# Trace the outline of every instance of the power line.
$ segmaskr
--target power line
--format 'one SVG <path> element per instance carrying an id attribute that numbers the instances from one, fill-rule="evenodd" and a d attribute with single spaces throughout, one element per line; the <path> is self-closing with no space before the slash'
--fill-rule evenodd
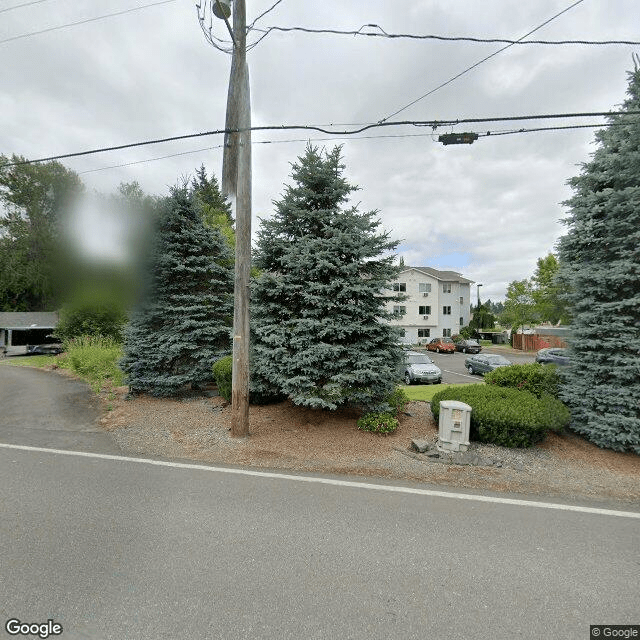
<path id="1" fill-rule="evenodd" d="M 263 39 L 272 32 L 300 32 L 312 34 L 324 34 L 358 36 L 397 39 L 432 40 L 452 42 L 495 43 L 518 45 L 587 45 L 595 46 L 616 45 L 640 45 L 640 41 L 624 40 L 515 40 L 500 38 L 483 38 L 467 36 L 447 36 L 432 34 L 389 33 L 377 24 L 366 24 L 356 30 L 320 29 L 295 26 L 289 27 L 272 26 L 264 29 L 253 28 L 263 34 L 258 41 L 251 45 L 254 47 Z M 374 28 L 380 31 L 362 31 L 367 28 Z"/>
<path id="2" fill-rule="evenodd" d="M 465 74 L 514 45 L 515 44 L 509 44 L 477 62 L 448 80 L 442 83 L 434 88 L 401 108 L 381 119 L 381 123 L 395 116 L 454 81 Z M 521 37 L 516 42 L 523 40 L 527 37 L 540 29 L 584 1 L 585 0 L 577 0 L 563 10 L 548 19 Z"/>
<path id="3" fill-rule="evenodd" d="M 2 13 L 28 6 L 48 1 L 49 0 L 32 0 L 32 1 L 12 6 L 7 8 L 1 9 L 0 8 L 0 13 Z"/>
<path id="4" fill-rule="evenodd" d="M 156 6 L 174 2 L 177 0 L 160 0 L 160 1 L 145 5 L 140 6 L 117 12 L 100 16 L 66 24 L 20 35 L 11 37 L 0 41 L 0 45 L 13 41 L 47 33 L 93 22 L 137 11 Z"/>
<path id="5" fill-rule="evenodd" d="M 365 136 L 345 137 L 299 138 L 293 139 L 252 141 L 252 145 L 278 144 L 308 142 L 324 142 L 344 140 L 359 140 L 413 138 L 433 137 L 434 133 L 420 133 L 416 134 L 392 134 Z M 605 128 L 611 126 L 625 126 L 629 124 L 639 124 L 640 120 L 623 123 L 604 123 L 577 125 L 509 130 L 501 130 L 482 132 L 474 132 L 480 137 L 494 137 L 499 136 L 534 132 L 564 130 L 588 128 Z M 139 160 L 96 168 L 78 172 L 80 175 L 147 163 L 223 148 L 223 144 L 218 145 Z"/>
<path id="6" fill-rule="evenodd" d="M 247 28 L 247 32 L 252 31 L 250 30 L 254 29 L 255 25 L 259 20 L 272 11 L 283 1 L 281 0 L 277 0 L 271 7 L 266 10 L 253 20 L 253 21 Z"/>
<path id="7" fill-rule="evenodd" d="M 532 120 L 560 119 L 582 117 L 609 117 L 619 115 L 640 115 L 640 111 L 603 111 L 601 112 L 587 112 L 542 114 L 477 118 L 459 118 L 455 119 L 422 121 L 417 120 L 397 121 L 382 121 L 365 125 L 356 129 L 336 131 L 313 125 L 271 125 L 250 127 L 246 130 L 257 131 L 278 131 L 307 130 L 316 131 L 330 135 L 343 135 L 348 136 L 355 135 L 374 128 L 402 126 L 429 127 L 435 131 L 438 127 L 490 122 L 504 122 Z M 50 161 L 145 146 L 162 143 L 208 136 L 240 132 L 245 129 L 218 129 L 214 130 L 153 139 L 137 142 L 51 156 L 33 160 L 5 163 L 3 167 Z"/>

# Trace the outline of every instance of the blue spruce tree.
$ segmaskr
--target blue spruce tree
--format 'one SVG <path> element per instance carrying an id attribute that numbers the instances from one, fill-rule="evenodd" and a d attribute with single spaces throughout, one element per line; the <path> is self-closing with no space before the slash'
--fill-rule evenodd
<path id="1" fill-rule="evenodd" d="M 610 126 L 596 133 L 598 146 L 590 162 L 583 164 L 581 174 L 570 180 L 575 195 L 565 203 L 571 213 L 565 221 L 569 232 L 559 241 L 561 277 L 567 288 L 566 296 L 573 314 L 571 346 L 574 361 L 567 371 L 564 398 L 572 413 L 572 428 L 599 446 L 619 451 L 631 451 L 640 454 L 640 118 L 630 113 L 609 116 Z M 640 69 L 630 74 L 628 98 L 623 104 L 622 112 L 640 111 Z"/>
<path id="2" fill-rule="evenodd" d="M 398 299 L 387 289 L 399 271 L 392 253 L 399 243 L 389 240 L 389 234 L 377 231 L 380 224 L 375 212 L 361 213 L 354 207 L 346 207 L 349 195 L 358 188 L 344 180 L 339 146 L 327 154 L 309 145 L 304 153 L 292 167 L 293 186 L 287 186 L 273 218 L 261 221 L 255 263 L 263 274 L 255 281 L 252 293 L 252 391 L 278 393 L 288 396 L 295 404 L 332 410 L 345 405 L 374 409 L 383 405 L 383 399 L 394 389 L 400 352 L 397 343 L 397 331 L 384 321 L 392 316 L 386 309 L 386 301 Z"/>
<path id="3" fill-rule="evenodd" d="M 193 198 L 185 187 L 174 189 L 170 196 L 161 201 L 157 225 L 147 267 L 146 290 L 125 332 L 125 354 L 120 366 L 126 374 L 132 392 L 143 392 L 158 396 L 173 396 L 187 385 L 196 386 L 211 381 L 213 361 L 230 352 L 230 338 L 233 309 L 233 276 L 229 246 L 219 231 L 205 227 Z"/>

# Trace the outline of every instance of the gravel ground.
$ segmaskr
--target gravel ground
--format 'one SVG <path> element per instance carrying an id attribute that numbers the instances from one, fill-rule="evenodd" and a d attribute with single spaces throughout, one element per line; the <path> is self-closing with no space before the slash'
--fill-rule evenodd
<path id="1" fill-rule="evenodd" d="M 359 431 L 356 426 L 357 414 L 347 410 L 327 412 L 297 407 L 288 402 L 264 406 L 252 406 L 250 413 L 250 437 L 245 439 L 230 438 L 230 407 L 219 397 L 196 397 L 180 399 L 157 399 L 143 396 L 126 400 L 127 388 L 115 389 L 116 399 L 105 400 L 106 411 L 101 421 L 104 428 L 111 432 L 123 452 L 265 468 L 379 477 L 465 488 L 609 501 L 613 500 L 640 505 L 640 456 L 603 450 L 572 434 L 551 434 L 538 446 L 527 449 L 509 449 L 492 445 L 472 443 L 470 448 L 481 457 L 501 463 L 488 466 L 444 464 L 411 451 L 411 440 L 417 438 L 436 442 L 438 431 L 427 402 L 411 402 L 396 433 L 386 436 Z"/>

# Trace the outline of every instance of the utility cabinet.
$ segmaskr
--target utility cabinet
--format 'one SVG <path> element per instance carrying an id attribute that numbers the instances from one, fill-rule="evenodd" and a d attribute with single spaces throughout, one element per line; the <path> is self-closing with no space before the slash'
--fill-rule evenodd
<path id="1" fill-rule="evenodd" d="M 454 452 L 467 450 L 469 446 L 470 416 L 472 408 L 468 405 L 462 402 L 453 400 L 440 401 L 439 428 L 439 433 L 438 448 L 444 451 L 450 451 Z"/>

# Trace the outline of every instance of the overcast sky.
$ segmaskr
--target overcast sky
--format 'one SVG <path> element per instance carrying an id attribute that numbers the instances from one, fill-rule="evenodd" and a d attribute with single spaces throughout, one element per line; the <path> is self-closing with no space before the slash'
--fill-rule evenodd
<path id="1" fill-rule="evenodd" d="M 17 36 L 150 4 L 155 0 L 44 0 L 6 11 L 28 0 L 0 0 L 0 152 L 35 158 L 148 139 L 216 129 L 224 126 L 230 57 L 210 46 L 200 29 L 194 0 L 181 0 L 22 39 Z M 408 126 L 369 130 L 364 136 L 406 136 L 317 142 L 327 146 L 342 144 L 347 177 L 361 188 L 352 198 L 365 210 L 378 209 L 383 226 L 401 242 L 399 252 L 407 264 L 454 270 L 483 285 L 482 298 L 503 299 L 508 281 L 532 276 L 537 258 L 548 254 L 563 231 L 561 202 L 571 195 L 566 183 L 593 150 L 593 129 L 482 137 L 472 145 L 442 146 L 436 136 L 451 131 L 495 132 L 513 128 L 599 122 L 585 118 L 562 121 L 460 125 L 436 130 Z M 367 123 L 381 120 L 505 45 L 273 32 L 249 53 L 253 125 Z M 632 52 L 640 53 L 640 46 L 515 45 L 395 116 L 392 120 L 430 120 L 612 110 L 624 100 Z M 517 39 L 573 3 L 569 0 L 367 0 L 283 0 L 255 26 L 297 26 L 352 30 L 374 22 L 387 32 Z M 220 148 L 222 137 L 214 136 L 66 160 L 90 189 L 113 192 L 120 182 L 138 181 L 146 192 L 160 194 L 203 163 L 219 177 L 222 159 Z M 532 35 L 531 39 L 640 40 L 640 2 L 636 0 L 585 0 Z M 272 200 L 278 198 L 289 178 L 290 163 L 303 152 L 306 138 L 331 137 L 311 132 L 260 132 L 253 135 L 253 229 L 273 211 Z M 276 0 L 246 0 L 249 23 Z M 190 151 L 184 155 L 116 168 L 95 170 Z M 108 243 L 106 231 L 95 231 L 93 241 Z M 220 39 L 228 34 L 220 21 L 213 30 Z"/>

